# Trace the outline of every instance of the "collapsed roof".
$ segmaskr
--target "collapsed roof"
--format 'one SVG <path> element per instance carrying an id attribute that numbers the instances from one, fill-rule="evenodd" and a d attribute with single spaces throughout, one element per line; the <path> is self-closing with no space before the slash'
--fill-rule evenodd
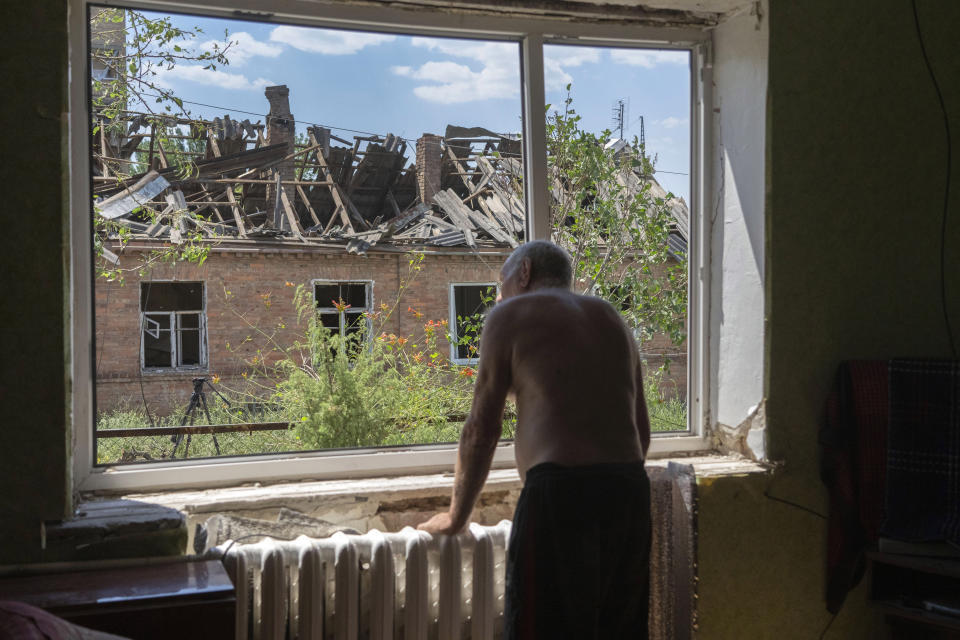
<path id="1" fill-rule="evenodd" d="M 333 135 L 329 129 L 311 125 L 297 142 L 284 87 L 267 88 L 271 106 L 266 125 L 224 118 L 202 121 L 129 113 L 110 121 L 102 119 L 93 140 L 94 199 L 97 214 L 126 229 L 134 237 L 181 243 L 187 235 L 221 239 L 267 239 L 324 246 L 342 246 L 348 253 L 364 253 L 374 245 L 502 248 L 515 247 L 524 239 L 525 209 L 521 200 L 522 166 L 519 139 L 480 128 L 447 127 L 444 136 L 425 134 L 416 143 L 416 162 L 407 164 L 407 140 L 394 136 L 355 136 L 352 142 Z M 689 230 L 687 210 L 682 200 L 668 200 L 678 225 L 670 243 L 673 251 L 684 251 Z M 654 196 L 667 197 L 656 180 L 626 172 L 620 182 L 637 191 L 649 182 Z"/>

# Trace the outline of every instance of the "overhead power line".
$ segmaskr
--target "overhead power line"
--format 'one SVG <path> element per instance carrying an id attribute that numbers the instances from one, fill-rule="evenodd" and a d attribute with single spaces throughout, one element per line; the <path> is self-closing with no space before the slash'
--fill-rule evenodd
<path id="1" fill-rule="evenodd" d="M 230 107 L 215 105 L 188 100 L 181 100 L 181 102 L 188 104 L 260 117 L 267 118 L 268 114 L 247 111 L 242 109 Z M 312 122 L 300 119 L 295 119 L 299 123 L 334 130 L 360 134 L 365 135 L 377 136 L 381 133 L 360 130 L 332 125 Z M 655 173 L 659 173 L 679 175 L 690 175 L 686 172 L 680 172 L 655 169 Z M 411 144 L 416 144 L 416 139 L 412 139 L 400 136 L 395 137 L 402 139 Z M 158 94 L 153 94 L 145 93 L 144 95 L 155 97 L 162 97 Z"/>

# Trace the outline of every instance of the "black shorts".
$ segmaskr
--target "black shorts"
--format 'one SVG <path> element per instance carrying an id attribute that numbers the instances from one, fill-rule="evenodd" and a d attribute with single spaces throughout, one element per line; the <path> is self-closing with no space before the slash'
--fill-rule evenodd
<path id="1" fill-rule="evenodd" d="M 552 463 L 540 464 L 529 470 L 516 508 L 509 544 L 506 574 L 505 639 L 510 640 L 550 639 L 597 640 L 648 638 L 650 515 L 650 485 L 642 462 L 567 467 Z"/>

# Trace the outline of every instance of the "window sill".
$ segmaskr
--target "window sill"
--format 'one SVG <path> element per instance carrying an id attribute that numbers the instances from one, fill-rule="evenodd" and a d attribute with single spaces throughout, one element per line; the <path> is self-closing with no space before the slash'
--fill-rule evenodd
<path id="1" fill-rule="evenodd" d="M 196 367 L 178 367 L 156 368 L 142 369 L 141 374 L 149 376 L 160 376 L 164 375 L 179 376 L 190 374 L 204 374 L 209 373 L 209 367 L 204 365 Z"/>
<path id="2" fill-rule="evenodd" d="M 145 493 L 129 493 L 122 498 L 174 510 L 186 516 L 189 537 L 186 548 L 190 549 L 196 526 L 217 513 L 261 519 L 275 519 L 281 508 L 289 509 L 338 525 L 363 531 L 371 529 L 396 530 L 421 521 L 447 506 L 454 479 L 452 472 L 425 475 L 289 482 L 267 485 L 258 483 L 218 488 L 168 490 Z M 471 520 L 485 524 L 494 524 L 501 519 L 510 518 L 522 485 L 515 468 L 492 469 Z M 730 477 L 769 472 L 767 467 L 736 455 L 701 454 L 648 460 L 648 467 L 665 467 L 671 462 L 693 466 L 698 479 Z M 80 509 L 88 508 L 92 502 L 86 502 Z"/>

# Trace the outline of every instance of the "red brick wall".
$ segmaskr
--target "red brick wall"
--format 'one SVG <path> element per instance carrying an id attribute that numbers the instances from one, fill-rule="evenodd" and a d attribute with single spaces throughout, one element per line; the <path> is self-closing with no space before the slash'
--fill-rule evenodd
<path id="1" fill-rule="evenodd" d="M 393 307 L 401 281 L 410 282 L 394 314 L 381 330 L 403 336 L 421 332 L 423 322 L 449 319 L 449 284 L 456 282 L 496 282 L 507 253 L 478 255 L 468 251 L 454 254 L 426 254 L 418 272 L 410 273 L 409 254 L 369 252 L 366 256 L 350 255 L 339 249 L 293 248 L 288 244 L 273 250 L 223 247 L 214 248 L 202 267 L 186 262 L 156 264 L 148 276 L 154 280 L 204 281 L 206 295 L 208 366 L 205 370 L 140 374 L 138 318 L 140 279 L 129 273 L 124 284 L 96 280 L 96 366 L 98 411 L 141 406 L 141 384 L 152 413 L 163 415 L 187 405 L 192 390 L 191 379 L 197 376 L 218 376 L 222 387 L 239 390 L 250 386 L 249 376 L 259 369 L 253 358 L 273 357 L 271 344 L 290 345 L 297 337 L 296 313 L 292 302 L 294 287 L 287 284 L 310 286 L 311 280 L 373 280 L 373 308 L 378 311 L 382 302 Z M 669 389 L 686 396 L 686 354 L 672 358 Z M 656 367 L 662 362 L 660 355 L 676 351 L 665 336 L 658 336 L 644 346 L 649 366 Z M 141 262 L 146 254 L 128 249 L 120 266 L 130 267 Z M 424 315 L 420 320 L 407 311 L 408 305 Z M 449 355 L 448 345 L 442 340 L 445 355 Z"/>
<path id="2" fill-rule="evenodd" d="M 177 407 L 185 407 L 192 391 L 191 378 L 201 375 L 218 376 L 223 387 L 240 388 L 247 382 L 241 375 L 255 371 L 254 358 L 271 357 L 272 344 L 290 345 L 299 333 L 293 303 L 294 287 L 286 283 L 310 285 L 312 279 L 347 280 L 372 280 L 374 309 L 379 310 L 382 302 L 393 308 L 401 281 L 410 282 L 394 314 L 382 329 L 402 336 L 417 332 L 427 320 L 449 319 L 449 282 L 495 282 L 507 254 L 426 255 L 418 272 L 410 273 L 408 254 L 369 252 L 367 256 L 350 255 L 339 249 L 323 253 L 311 248 L 292 253 L 288 244 L 282 253 L 214 249 L 201 267 L 189 263 L 157 264 L 148 276 L 154 280 L 205 281 L 208 359 L 207 370 L 140 374 L 138 319 L 140 281 L 136 275 L 128 275 L 124 284 L 96 280 L 96 365 L 98 410 L 141 405 L 140 380 L 152 411 L 164 414 Z M 131 267 L 145 255 L 128 249 L 120 266 Z M 424 314 L 419 320 L 406 310 L 409 306 Z"/>
<path id="3" fill-rule="evenodd" d="M 417 140 L 416 147 L 416 158 L 418 193 L 421 202 L 433 204 L 433 195 L 440 189 L 442 156 L 442 137 L 435 134 L 424 133 L 422 137 Z"/>

